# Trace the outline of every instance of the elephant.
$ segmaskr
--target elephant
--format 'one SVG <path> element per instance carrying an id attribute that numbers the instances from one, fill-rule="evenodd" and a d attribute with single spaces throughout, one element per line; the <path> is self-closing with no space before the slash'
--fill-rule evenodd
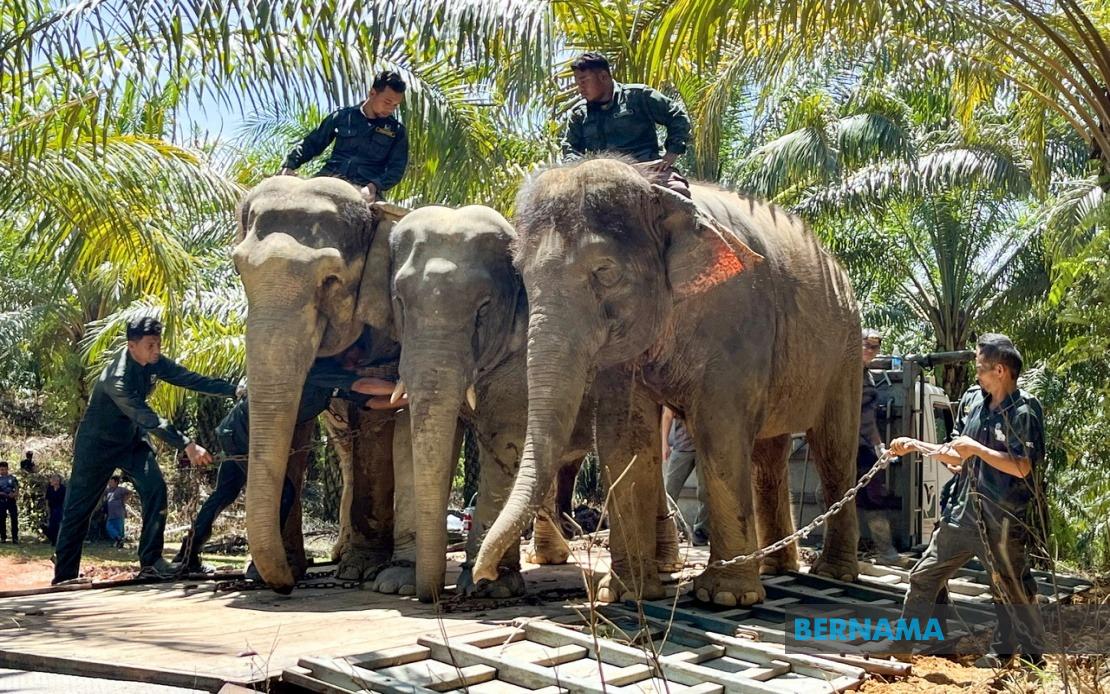
<path id="1" fill-rule="evenodd" d="M 792 532 L 786 465 L 791 433 L 805 430 L 815 457 L 827 505 L 839 500 L 853 484 L 861 391 L 860 321 L 849 277 L 797 217 L 769 204 L 709 185 L 692 185 L 692 200 L 656 184 L 625 161 L 601 157 L 555 165 L 526 180 L 516 201 L 514 261 L 523 278 L 529 302 L 527 373 L 528 404 L 527 429 L 520 469 L 508 501 L 485 538 L 472 571 L 477 582 L 497 577 L 497 562 L 543 497 L 554 473 L 553 461 L 568 441 L 575 414 L 595 372 L 618 365 L 631 368 L 656 400 L 684 414 L 708 482 L 711 563 L 693 582 L 697 599 L 727 606 L 755 604 L 766 597 L 759 576 L 798 568 L 795 544 L 766 557 L 760 564 L 713 565 L 717 561 L 745 555 Z M 858 532 L 854 506 L 849 504 L 828 520 L 824 549 L 812 570 L 851 581 L 858 573 L 856 547 Z M 655 527 L 633 490 L 649 488 L 653 471 L 638 471 L 632 466 L 624 483 L 612 489 L 611 534 L 650 533 Z M 621 592 L 611 588 L 601 599 L 617 599 Z M 644 557 L 632 557 L 632 564 L 647 567 Z"/>
<path id="2" fill-rule="evenodd" d="M 414 592 L 421 601 L 433 601 L 444 589 L 446 530 L 443 522 L 452 475 L 459 451 L 460 418 L 470 424 L 478 442 L 480 458 L 479 502 L 467 547 L 468 561 L 457 584 L 461 592 L 502 598 L 525 592 L 520 569 L 519 534 L 506 543 L 497 559 L 496 575 L 479 590 L 470 579 L 469 563 L 476 554 L 480 538 L 496 516 L 514 481 L 524 439 L 528 401 L 526 381 L 527 300 L 520 277 L 512 265 L 510 246 L 517 233 L 499 212 L 476 204 L 455 209 L 430 205 L 410 212 L 391 229 L 389 266 L 366 274 L 380 283 L 362 287 L 363 316 L 371 326 L 391 331 L 402 347 L 399 372 L 410 402 L 407 417 L 411 427 L 413 503 L 402 503 L 403 483 L 397 480 L 397 527 L 415 527 L 415 542 L 396 541 L 393 565 L 382 570 L 373 586 L 381 592 Z M 564 471 L 563 485 L 573 482 L 577 465 L 593 445 L 595 405 L 590 397 L 570 415 L 572 427 L 556 459 Z M 658 471 L 657 408 L 654 414 L 638 418 L 639 427 L 598 426 L 599 448 L 629 449 L 646 459 L 654 455 Z M 563 563 L 569 554 L 552 511 L 551 478 L 543 491 L 546 502 L 537 511 L 530 560 L 536 563 Z M 663 512 L 660 525 L 670 524 L 670 544 L 660 544 L 658 559 L 673 571 L 679 545 L 672 520 Z M 626 423 L 628 405 L 654 409 L 654 403 L 642 393 L 638 400 L 625 397 L 611 420 Z M 666 502 L 660 494 L 651 512 Z M 623 547 L 617 540 L 613 551 L 618 557 Z"/>
<path id="3" fill-rule="evenodd" d="M 366 322 L 360 318 L 359 301 L 365 271 L 378 266 L 367 262 L 376 245 L 381 256 L 387 256 L 388 221 L 376 225 L 369 208 L 352 185 L 338 179 L 323 177 L 305 180 L 285 176 L 266 179 L 246 195 L 238 210 L 239 242 L 231 254 L 249 302 L 246 323 L 246 368 L 251 398 L 249 467 L 247 487 L 247 534 L 253 557 L 263 579 L 277 592 L 291 592 L 295 579 L 286 558 L 278 523 L 278 505 L 303 383 L 314 358 L 339 354 L 363 335 Z M 355 557 L 355 574 L 373 573 L 372 563 L 387 560 L 392 538 L 392 498 L 393 464 L 388 443 L 377 443 L 356 454 L 353 465 L 344 467 L 348 508 L 340 553 Z M 388 436 L 390 414 L 368 413 L 355 425 Z M 383 337 L 373 349 L 384 358 L 399 354 L 399 346 Z M 371 555 L 377 548 L 384 548 L 377 557 Z"/>

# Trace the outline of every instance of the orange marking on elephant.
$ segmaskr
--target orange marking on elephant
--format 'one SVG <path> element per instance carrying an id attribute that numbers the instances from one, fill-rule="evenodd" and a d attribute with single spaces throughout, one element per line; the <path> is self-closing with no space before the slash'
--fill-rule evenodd
<path id="1" fill-rule="evenodd" d="M 703 293 L 741 273 L 746 269 L 746 265 L 736 253 L 722 239 L 713 239 L 713 258 L 704 271 L 688 282 L 678 287 L 678 291 L 681 295 L 688 296 Z"/>

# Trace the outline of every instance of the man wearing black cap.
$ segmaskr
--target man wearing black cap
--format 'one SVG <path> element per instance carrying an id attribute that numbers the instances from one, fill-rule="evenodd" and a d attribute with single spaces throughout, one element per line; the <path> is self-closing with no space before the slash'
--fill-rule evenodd
<path id="1" fill-rule="evenodd" d="M 563 155 L 574 157 L 597 152 L 615 152 L 635 159 L 646 173 L 656 173 L 667 187 L 689 197 L 688 181 L 674 170 L 675 160 L 687 150 L 691 134 L 691 122 L 681 103 L 644 84 L 622 84 L 614 80 L 608 60 L 599 53 L 587 52 L 575 59 L 571 65 L 577 89 L 582 99 L 572 106 L 563 140 Z M 661 146 L 656 126 L 664 126 L 667 136 Z"/>
<path id="2" fill-rule="evenodd" d="M 162 324 L 152 316 L 129 320 L 126 332 L 127 344 L 104 370 L 95 385 L 75 438 L 73 467 L 56 548 L 54 584 L 77 578 L 83 541 L 91 519 L 108 481 L 117 466 L 130 476 L 142 502 L 142 528 L 138 550 L 142 569 L 139 576 L 156 577 L 170 573 L 171 567 L 162 556 L 167 500 L 166 486 L 147 435 L 153 434 L 177 449 L 183 449 L 194 466 L 212 462 L 208 451 L 175 429 L 172 423 L 156 414 L 145 402 L 159 379 L 191 390 L 230 398 L 242 394 L 234 384 L 222 379 L 209 378 L 196 374 L 161 355 Z"/>

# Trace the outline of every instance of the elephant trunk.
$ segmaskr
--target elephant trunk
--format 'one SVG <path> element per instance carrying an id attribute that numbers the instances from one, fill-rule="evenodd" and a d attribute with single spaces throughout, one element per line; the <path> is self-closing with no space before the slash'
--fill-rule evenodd
<path id="1" fill-rule="evenodd" d="M 246 343 L 249 392 L 249 469 L 246 498 L 248 541 L 253 559 L 263 579 L 277 592 L 288 593 L 293 589 L 294 579 L 284 551 L 279 518 L 280 499 L 305 378 L 319 345 L 322 330 L 305 328 L 296 317 L 273 321 L 254 317 L 262 312 L 252 307 L 247 322 Z M 314 320 L 315 316 L 307 316 L 303 303 L 297 310 L 290 308 L 289 314 Z"/>
<path id="2" fill-rule="evenodd" d="M 518 474 L 507 502 L 486 536 L 478 553 L 473 571 L 474 580 L 496 579 L 498 563 L 509 546 L 520 537 L 521 532 L 543 502 L 553 480 L 556 463 L 567 444 L 581 405 L 588 378 L 591 352 L 588 345 L 568 338 L 576 333 L 569 315 L 563 320 L 551 320 L 544 310 L 534 308 L 530 316 L 527 365 L 528 399 L 527 433 Z"/>
<path id="3" fill-rule="evenodd" d="M 416 596 L 423 602 L 435 601 L 442 592 L 446 567 L 447 535 L 445 517 L 452 476 L 457 462 L 459 451 L 455 448 L 458 417 L 465 390 L 470 384 L 461 365 L 466 363 L 466 355 L 449 342 L 432 339 L 424 339 L 420 342 L 405 343 L 419 345 L 403 352 L 400 372 L 409 394 L 413 452 L 412 456 L 414 488 L 417 508 L 416 541 Z"/>

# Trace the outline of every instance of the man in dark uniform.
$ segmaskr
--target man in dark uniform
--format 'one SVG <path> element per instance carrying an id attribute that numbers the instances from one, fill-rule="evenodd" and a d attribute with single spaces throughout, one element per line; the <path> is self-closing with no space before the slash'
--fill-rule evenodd
<path id="1" fill-rule="evenodd" d="M 206 570 L 199 560 L 200 552 L 211 536 L 213 524 L 220 513 L 235 501 L 246 484 L 249 449 L 249 397 L 239 402 L 217 426 L 216 433 L 225 457 L 218 470 L 216 487 L 199 510 L 191 531 L 174 561 L 179 562 L 188 559 L 183 568 L 194 573 Z M 389 400 L 396 384 L 388 380 L 358 376 L 354 371 L 362 352 L 357 343 L 340 356 L 318 359 L 310 370 L 303 388 L 296 420 L 298 425 L 313 420 L 327 408 L 332 398 L 337 397 L 362 402 L 375 409 L 398 408 L 407 405 L 407 399 L 402 398 L 391 405 Z M 295 498 L 295 489 L 291 480 L 285 477 L 280 504 L 280 523 L 283 528 Z"/>
<path id="2" fill-rule="evenodd" d="M 18 537 L 18 498 L 19 482 L 17 478 L 9 472 L 9 463 L 0 460 L 0 542 L 5 542 L 7 538 L 6 525 L 9 515 L 10 519 L 13 544 L 19 544 Z"/>
<path id="3" fill-rule="evenodd" d="M 857 478 L 869 471 L 885 452 L 877 421 L 878 391 L 869 367 L 881 348 L 882 335 L 875 330 L 865 329 L 862 334 L 863 382 L 861 408 L 860 431 L 857 452 Z M 861 524 L 866 527 L 877 554 L 876 563 L 897 566 L 901 557 L 893 546 L 889 515 L 898 505 L 898 501 L 889 494 L 882 475 L 874 478 L 855 498 Z"/>
<path id="4" fill-rule="evenodd" d="M 207 450 L 176 430 L 171 423 L 154 412 L 145 402 L 159 379 L 194 391 L 231 398 L 245 393 L 226 380 L 201 376 L 160 355 L 162 324 L 151 316 L 129 320 L 126 330 L 127 344 L 104 370 L 95 385 L 75 438 L 73 467 L 56 548 L 54 584 L 77 578 L 83 542 L 92 516 L 101 500 L 106 485 L 117 466 L 129 475 L 141 499 L 143 520 L 138 550 L 142 577 L 156 577 L 169 573 L 172 567 L 162 556 L 167 501 L 166 486 L 148 435 L 153 434 L 177 449 L 183 449 L 194 466 L 212 462 Z"/>
<path id="5" fill-rule="evenodd" d="M 959 436 L 949 443 L 935 445 L 904 437 L 891 441 L 890 452 L 898 456 L 915 449 L 943 461 L 959 478 L 924 555 L 910 572 L 910 586 L 901 615 L 905 619 L 927 619 L 942 587 L 974 555 L 987 567 L 1000 620 L 994 645 L 981 664 L 993 666 L 1002 663 L 1020 643 L 1024 661 L 1043 665 L 1043 625 L 1029 606 L 1036 603 L 1028 585 L 1028 510 L 1034 495 L 1034 469 L 1044 463 L 1043 409 L 1034 397 L 1017 388 L 1016 380 L 1022 368 L 1022 357 L 1008 337 L 987 333 L 978 340 L 975 365 L 980 386 L 969 390 L 961 400 L 960 413 L 954 427 Z"/>
<path id="6" fill-rule="evenodd" d="M 292 149 L 285 160 L 281 173 L 289 176 L 302 165 L 318 156 L 334 141 L 334 146 L 327 161 L 317 175 L 338 177 L 357 186 L 369 203 L 382 198 L 383 193 L 396 185 L 403 177 L 408 161 L 409 151 L 406 128 L 392 115 L 404 98 L 406 84 L 397 72 L 386 71 L 377 75 L 367 98 L 359 105 L 340 109 L 328 115 L 321 124 Z"/>
<path id="7" fill-rule="evenodd" d="M 687 149 L 691 134 L 691 123 L 685 110 L 679 102 L 643 84 L 622 84 L 613 79 L 608 60 L 600 54 L 589 52 L 581 55 L 572 64 L 575 84 L 582 99 L 572 106 L 563 141 L 563 155 L 574 157 L 597 152 L 613 152 L 628 156 L 641 163 L 646 171 L 658 173 L 668 187 L 689 197 L 688 181 L 674 169 L 674 163 Z M 656 128 L 661 124 L 668 134 L 661 146 Z"/>

